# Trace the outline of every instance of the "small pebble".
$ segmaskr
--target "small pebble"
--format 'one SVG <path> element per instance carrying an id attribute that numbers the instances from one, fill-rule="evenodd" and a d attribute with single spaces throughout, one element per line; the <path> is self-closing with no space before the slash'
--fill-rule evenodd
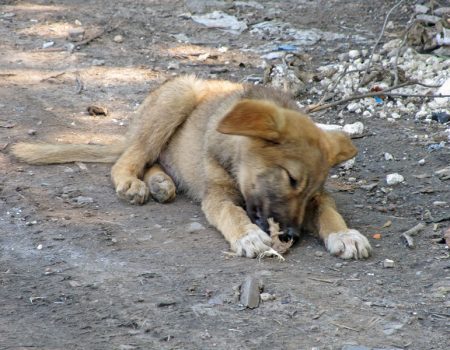
<path id="1" fill-rule="evenodd" d="M 385 259 L 383 262 L 383 267 L 386 268 L 393 268 L 395 265 L 394 261 L 390 259 Z"/>
<path id="2" fill-rule="evenodd" d="M 342 130 L 351 136 L 359 136 L 363 134 L 364 128 L 364 124 L 361 122 L 356 122 L 352 124 L 345 124 Z"/>
<path id="3" fill-rule="evenodd" d="M 50 42 L 44 42 L 42 46 L 43 49 L 49 48 L 53 46 L 55 43 L 52 41 L 48 41 Z"/>
<path id="4" fill-rule="evenodd" d="M 113 41 L 117 43 L 122 43 L 124 40 L 122 35 L 116 35 L 115 37 L 114 35 Z"/>
<path id="5" fill-rule="evenodd" d="M 394 158 L 392 154 L 386 152 L 385 154 L 384 152 L 384 157 L 386 161 L 390 161 L 395 159 Z"/>
<path id="6" fill-rule="evenodd" d="M 424 165 L 426 161 L 424 160 L 426 159 L 420 159 L 418 162 L 418 164 L 422 166 L 423 165 Z"/>
<path id="7" fill-rule="evenodd" d="M 198 222 L 192 222 L 187 226 L 186 230 L 188 233 L 192 233 L 203 230 L 206 228 L 203 225 Z"/>
<path id="8" fill-rule="evenodd" d="M 446 206 L 448 203 L 445 201 L 435 201 L 431 204 L 433 204 L 433 206 L 437 206 L 439 207 Z"/>
<path id="9" fill-rule="evenodd" d="M 393 174 L 388 174 L 386 177 L 386 183 L 389 185 L 395 185 L 403 182 L 404 181 L 404 177 L 401 175 L 397 173 L 391 173 Z"/>
<path id="10" fill-rule="evenodd" d="M 95 59 L 92 61 L 92 65 L 95 66 L 103 66 L 105 64 L 105 60 L 101 59 Z"/>
<path id="11" fill-rule="evenodd" d="M 324 253 L 321 251 L 317 251 L 313 254 L 317 257 L 323 257 Z"/>
<path id="12" fill-rule="evenodd" d="M 43 246 L 42 244 L 39 244 L 36 249 L 38 250 L 42 250 Z"/>
<path id="13" fill-rule="evenodd" d="M 352 59 L 360 57 L 360 52 L 357 50 L 351 50 L 348 52 L 348 56 Z"/>
<path id="14" fill-rule="evenodd" d="M 29 129 L 27 132 L 28 135 L 32 136 L 36 135 L 37 131 L 33 129 Z"/>
<path id="15" fill-rule="evenodd" d="M 265 302 L 270 301 L 275 299 L 275 296 L 269 293 L 265 292 L 264 292 L 260 294 L 261 301 Z"/>

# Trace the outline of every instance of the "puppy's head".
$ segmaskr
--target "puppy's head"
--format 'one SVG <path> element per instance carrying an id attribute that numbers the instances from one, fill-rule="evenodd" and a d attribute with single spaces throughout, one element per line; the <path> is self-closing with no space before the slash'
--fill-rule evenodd
<path id="1" fill-rule="evenodd" d="M 355 156 L 357 152 L 349 138 L 343 132 L 326 132 L 320 129 L 305 115 L 293 110 L 281 108 L 270 102 L 259 100 L 242 100 L 220 121 L 218 131 L 225 134 L 245 136 L 241 139 L 240 156 L 237 172 L 239 186 L 246 202 L 246 207 L 249 217 L 264 230 L 268 232 L 267 219 L 271 217 L 280 224 L 282 230 L 290 236 L 296 235 L 303 222 L 306 207 L 311 198 L 321 190 L 331 167 Z"/>

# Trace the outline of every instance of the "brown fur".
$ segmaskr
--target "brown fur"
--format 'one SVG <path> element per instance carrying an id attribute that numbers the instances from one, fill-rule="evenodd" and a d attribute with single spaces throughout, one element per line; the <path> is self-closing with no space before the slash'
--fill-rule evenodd
<path id="1" fill-rule="evenodd" d="M 308 226 L 319 234 L 331 252 L 342 257 L 368 257 L 371 246 L 367 243 L 364 251 L 359 250 L 357 242 L 353 242 L 357 252 L 349 252 L 341 238 L 330 247 L 329 236 L 343 233 L 345 239 L 349 239 L 347 226 L 336 210 L 333 201 L 322 189 L 331 167 L 354 156 L 357 150 L 343 133 L 322 131 L 309 118 L 298 110 L 294 101 L 284 94 L 266 88 L 247 86 L 224 81 L 206 81 L 187 76 L 169 81 L 150 94 L 140 107 L 124 142 L 109 146 L 82 145 L 16 144 L 11 151 L 16 157 L 29 163 L 40 164 L 87 161 L 115 162 L 111 175 L 117 194 L 133 203 L 144 204 L 150 194 L 161 203 L 175 198 L 175 186 L 201 202 L 203 210 L 209 222 L 217 227 L 238 254 L 253 257 L 270 249 L 270 238 L 254 224 L 272 217 L 286 227 Z"/>

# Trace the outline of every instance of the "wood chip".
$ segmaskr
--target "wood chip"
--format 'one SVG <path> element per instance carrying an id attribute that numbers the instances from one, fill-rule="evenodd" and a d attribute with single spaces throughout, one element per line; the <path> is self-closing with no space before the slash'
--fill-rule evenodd
<path id="1" fill-rule="evenodd" d="M 108 115 L 108 111 L 107 111 L 106 107 L 104 107 L 92 105 L 87 107 L 87 111 L 90 115 L 94 116 L 98 116 L 102 115 L 104 116 Z"/>
<path id="2" fill-rule="evenodd" d="M 294 243 L 293 239 L 290 240 L 286 242 L 281 241 L 279 237 L 279 236 L 283 234 L 283 233 L 280 229 L 279 224 L 275 222 L 272 218 L 269 218 L 268 221 L 269 225 L 269 229 L 270 235 L 272 239 L 272 248 L 279 253 L 282 254 L 286 253 L 293 244 Z"/>

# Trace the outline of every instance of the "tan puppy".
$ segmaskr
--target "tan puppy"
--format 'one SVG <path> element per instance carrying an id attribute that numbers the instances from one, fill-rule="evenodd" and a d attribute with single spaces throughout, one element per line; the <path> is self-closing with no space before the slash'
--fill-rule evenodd
<path id="1" fill-rule="evenodd" d="M 174 199 L 176 187 L 200 202 L 206 217 L 224 236 L 238 255 L 254 257 L 271 251 L 271 239 L 268 234 L 267 219 L 274 218 L 285 233 L 285 240 L 294 237 L 302 228 L 319 234 L 332 254 L 345 258 L 367 258 L 372 250 L 367 239 L 357 231 L 349 229 L 335 207 L 334 202 L 322 189 L 331 167 L 355 156 L 356 150 L 347 136 L 340 132 L 327 132 L 320 129 L 305 115 L 299 111 L 294 101 L 282 93 L 266 88 L 221 81 L 207 81 L 186 75 L 167 82 L 150 94 L 140 107 L 124 141 L 111 146 L 19 143 L 13 146 L 12 153 L 20 159 L 33 164 L 61 163 L 78 161 L 93 162 L 115 162 L 112 171 L 112 179 L 119 197 L 136 204 L 145 203 L 150 195 L 160 203 Z"/>

